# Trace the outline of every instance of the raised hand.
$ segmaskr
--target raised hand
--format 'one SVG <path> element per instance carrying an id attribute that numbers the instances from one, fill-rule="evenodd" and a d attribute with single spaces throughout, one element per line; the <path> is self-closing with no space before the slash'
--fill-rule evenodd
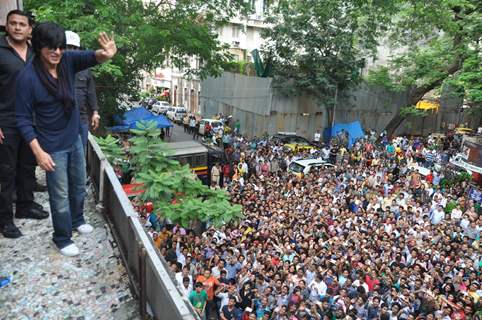
<path id="1" fill-rule="evenodd" d="M 99 51 L 102 56 L 105 60 L 111 59 L 116 53 L 117 52 L 117 48 L 114 39 L 114 35 L 108 36 L 105 32 L 101 32 L 99 35 L 98 41 L 101 48 Z"/>

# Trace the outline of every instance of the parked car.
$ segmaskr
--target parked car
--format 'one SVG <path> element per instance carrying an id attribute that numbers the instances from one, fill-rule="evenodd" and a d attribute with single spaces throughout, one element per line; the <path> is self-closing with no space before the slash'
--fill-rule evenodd
<path id="1" fill-rule="evenodd" d="M 152 98 L 147 98 L 143 100 L 142 99 L 141 105 L 145 107 L 146 109 L 151 110 L 153 106 L 157 101 L 156 99 Z"/>
<path id="2" fill-rule="evenodd" d="M 156 114 L 166 114 L 166 113 L 170 106 L 171 107 L 169 103 L 165 101 L 157 101 L 157 102 L 153 104 L 152 109 L 151 111 Z"/>
<path id="3" fill-rule="evenodd" d="M 311 169 L 316 168 L 322 168 L 333 167 L 333 164 L 330 163 L 320 158 L 315 158 L 317 159 L 303 159 L 292 161 L 288 167 L 288 171 L 300 177 L 309 173 Z"/>
<path id="4" fill-rule="evenodd" d="M 167 115 L 168 119 L 175 122 L 176 120 L 176 114 L 181 113 L 185 114 L 187 112 L 185 108 L 183 107 L 172 107 L 168 108 L 168 109 L 166 113 L 166 117 Z"/>
<path id="5" fill-rule="evenodd" d="M 176 110 L 174 117 L 174 122 L 180 124 L 182 124 L 183 118 L 186 115 L 187 111 L 185 108 L 180 108 Z"/>
<path id="6" fill-rule="evenodd" d="M 312 143 L 305 138 L 300 136 L 296 135 L 296 133 L 288 132 L 280 132 L 272 136 L 271 139 L 273 142 L 282 144 L 285 147 L 293 151 L 310 149 L 317 148 Z"/>
<path id="7" fill-rule="evenodd" d="M 216 131 L 222 130 L 224 133 L 224 125 L 222 121 L 214 119 L 202 119 L 199 124 L 199 134 L 201 135 L 205 135 L 205 127 L 206 123 L 209 123 L 211 126 L 213 132 L 218 132 Z"/>

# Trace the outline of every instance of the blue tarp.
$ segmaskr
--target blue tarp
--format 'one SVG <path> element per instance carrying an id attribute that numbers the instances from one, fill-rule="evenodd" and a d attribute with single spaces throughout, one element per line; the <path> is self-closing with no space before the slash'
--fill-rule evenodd
<path id="1" fill-rule="evenodd" d="M 155 115 L 143 107 L 135 108 L 125 112 L 121 120 L 121 117 L 117 117 L 113 118 L 118 122 L 118 125 L 108 128 L 111 132 L 122 132 L 127 131 L 131 129 L 136 129 L 136 123 L 141 120 L 148 121 L 155 121 L 158 128 L 165 128 L 174 126 L 164 115 Z"/>
<path id="2" fill-rule="evenodd" d="M 343 130 L 348 133 L 348 146 L 349 148 L 359 139 L 364 137 L 364 133 L 361 125 L 359 121 L 349 123 L 345 124 L 336 124 L 332 127 L 324 129 L 324 135 L 325 141 L 329 141 L 333 137 L 334 137 Z"/>

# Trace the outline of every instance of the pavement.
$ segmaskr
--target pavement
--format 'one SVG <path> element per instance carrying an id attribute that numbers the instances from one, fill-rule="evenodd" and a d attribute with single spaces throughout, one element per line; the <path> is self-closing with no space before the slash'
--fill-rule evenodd
<path id="1" fill-rule="evenodd" d="M 138 312 L 138 303 L 132 295 L 130 290 L 128 276 L 120 258 L 119 251 L 106 222 L 95 204 L 92 188 L 88 188 L 88 195 L 85 205 L 86 220 L 95 228 L 93 234 L 85 235 L 74 234 L 73 240 L 81 250 L 81 254 L 73 258 L 65 257 L 59 254 L 51 239 L 52 227 L 51 219 L 37 220 L 15 220 L 24 235 L 18 239 L 7 239 L 0 236 L 0 276 L 13 276 L 13 281 L 5 287 L 0 289 L 0 320 L 33 319 L 110 319 L 121 320 L 140 319 Z M 36 201 L 49 210 L 47 193 L 35 193 Z"/>
<path id="2" fill-rule="evenodd" d="M 165 138 L 165 142 L 180 142 L 193 140 L 192 134 L 188 134 L 184 132 L 184 127 L 176 124 L 174 124 L 174 126 L 171 130 L 171 135 L 166 140 Z"/>

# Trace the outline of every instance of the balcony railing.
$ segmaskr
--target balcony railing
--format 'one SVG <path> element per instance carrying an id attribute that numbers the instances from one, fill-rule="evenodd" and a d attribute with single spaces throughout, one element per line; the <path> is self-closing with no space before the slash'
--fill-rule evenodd
<path id="1" fill-rule="evenodd" d="M 108 222 L 118 246 L 122 259 L 127 270 L 134 294 L 138 297 L 140 304 L 140 311 L 143 318 L 148 314 L 158 320 L 198 320 L 199 318 L 189 302 L 176 285 L 176 281 L 165 260 L 155 248 L 151 239 L 146 233 L 138 219 L 135 211 L 116 176 L 114 171 L 92 135 L 89 135 L 87 155 L 88 171 L 96 191 L 97 199 L 102 206 L 105 217 Z"/>

